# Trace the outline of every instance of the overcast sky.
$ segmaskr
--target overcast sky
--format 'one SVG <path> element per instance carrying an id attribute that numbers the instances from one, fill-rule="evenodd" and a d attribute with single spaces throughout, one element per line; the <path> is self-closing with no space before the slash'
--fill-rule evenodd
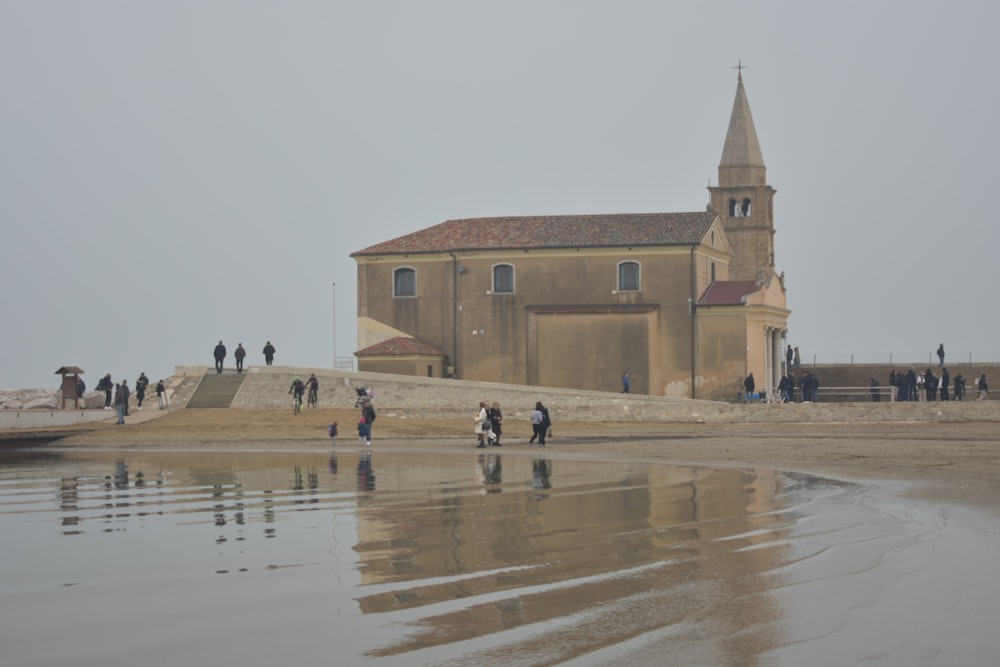
<path id="1" fill-rule="evenodd" d="M 0 388 L 55 387 L 58 366 L 80 365 L 91 388 L 105 371 L 132 380 L 143 370 L 155 381 L 182 364 L 211 364 L 215 342 L 244 343 L 256 365 L 266 339 L 276 344 L 278 364 L 327 367 L 356 350 L 356 267 L 350 252 L 456 217 L 705 210 L 717 171 L 742 60 L 744 81 L 775 198 L 776 265 L 787 276 L 791 344 L 821 361 L 924 361 L 943 340 L 951 359 L 999 360 L 1000 318 L 993 293 L 999 235 L 992 196 L 1000 182 L 997 68 L 1000 4 L 987 2 L 705 2 L 617 1 L 187 2 L 0 0 L 0 312 L 3 318 Z"/>

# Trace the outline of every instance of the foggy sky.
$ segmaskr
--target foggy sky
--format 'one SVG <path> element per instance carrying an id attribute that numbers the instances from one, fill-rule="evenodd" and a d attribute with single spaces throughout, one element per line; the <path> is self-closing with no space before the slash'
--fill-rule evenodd
<path id="1" fill-rule="evenodd" d="M 705 210 L 720 160 L 740 63 L 775 200 L 776 264 L 787 275 L 790 343 L 820 362 L 926 360 L 943 340 L 951 360 L 996 360 L 999 316 L 990 293 L 998 235 L 992 198 L 998 179 L 996 4 L 979 2 L 519 2 L 82 2 L 0 0 L 0 312 L 4 321 L 0 388 L 56 387 L 55 369 L 65 364 L 81 365 L 91 389 L 103 372 L 132 380 L 143 370 L 155 382 L 181 364 L 211 364 L 214 343 L 245 344 L 255 365 L 266 339 L 276 344 L 278 364 L 325 367 L 356 350 L 356 249 L 461 217 Z"/>

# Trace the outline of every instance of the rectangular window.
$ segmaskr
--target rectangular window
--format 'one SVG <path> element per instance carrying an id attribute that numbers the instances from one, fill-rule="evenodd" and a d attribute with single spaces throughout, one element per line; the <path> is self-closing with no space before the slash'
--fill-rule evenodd
<path id="1" fill-rule="evenodd" d="M 618 291 L 638 291 L 640 288 L 640 281 L 639 264 L 636 262 L 627 261 L 621 262 L 618 266 Z"/>
<path id="2" fill-rule="evenodd" d="M 507 264 L 493 266 L 493 293 L 514 293 L 514 267 Z"/>
<path id="3" fill-rule="evenodd" d="M 399 268 L 394 271 L 393 294 L 394 297 L 416 297 L 416 273 L 414 269 L 407 267 Z"/>

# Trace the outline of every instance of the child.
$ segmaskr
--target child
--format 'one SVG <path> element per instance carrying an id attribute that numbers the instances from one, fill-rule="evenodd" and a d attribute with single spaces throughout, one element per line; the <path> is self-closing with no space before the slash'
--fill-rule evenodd
<path id="1" fill-rule="evenodd" d="M 328 433 L 331 439 L 331 445 L 334 446 L 336 445 L 336 440 L 338 433 L 338 422 L 334 421 L 333 423 L 328 426 Z"/>
<path id="2" fill-rule="evenodd" d="M 359 444 L 365 444 L 366 446 L 370 446 L 369 432 L 369 428 L 367 423 L 363 417 L 358 423 Z"/>

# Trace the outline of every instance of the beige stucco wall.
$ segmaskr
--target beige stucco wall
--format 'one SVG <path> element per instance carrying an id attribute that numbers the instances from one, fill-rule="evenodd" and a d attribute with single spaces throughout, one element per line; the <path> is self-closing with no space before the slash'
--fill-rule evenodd
<path id="1" fill-rule="evenodd" d="M 752 336 L 754 348 L 763 344 L 739 312 L 719 311 L 722 322 L 711 322 L 699 333 L 695 325 L 692 305 L 714 279 L 728 280 L 731 250 L 726 233 L 718 219 L 699 246 L 472 252 L 380 257 L 358 256 L 359 344 L 364 347 L 398 335 L 413 336 L 445 351 L 444 367 L 453 366 L 461 379 L 619 391 L 622 371 L 629 372 L 634 392 L 689 398 L 694 382 L 699 398 L 703 389 L 716 396 L 746 372 L 748 336 Z M 393 271 L 404 266 L 415 269 L 417 297 L 393 298 Z M 640 263 L 640 290 L 618 292 L 618 263 L 631 260 Z M 514 266 L 514 293 L 492 294 L 493 267 L 500 263 Z M 398 364 L 384 372 L 404 372 Z M 695 335 L 707 337 L 695 346 Z M 364 368 L 376 370 L 371 359 Z"/>

